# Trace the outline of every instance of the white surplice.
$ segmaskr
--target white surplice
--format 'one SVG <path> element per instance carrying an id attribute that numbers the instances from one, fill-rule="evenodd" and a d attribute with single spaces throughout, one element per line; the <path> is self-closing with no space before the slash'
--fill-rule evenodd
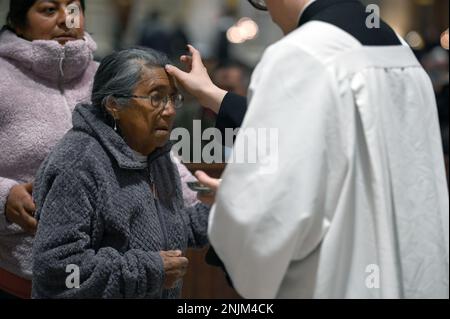
<path id="1" fill-rule="evenodd" d="M 273 172 L 263 169 L 267 162 L 228 165 L 210 217 L 209 234 L 211 243 L 224 263 L 238 292 L 248 298 L 449 298 L 449 210 L 448 193 L 436 104 L 431 81 L 408 46 L 365 47 L 342 30 L 323 22 L 313 21 L 296 30 L 268 49 L 254 72 L 250 87 L 250 104 L 242 128 L 278 128 L 278 168 Z M 245 137 L 240 133 L 236 143 Z"/>

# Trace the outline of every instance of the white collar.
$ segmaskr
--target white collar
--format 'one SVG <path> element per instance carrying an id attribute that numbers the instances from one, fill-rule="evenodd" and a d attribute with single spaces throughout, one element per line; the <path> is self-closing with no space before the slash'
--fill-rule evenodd
<path id="1" fill-rule="evenodd" d="M 316 1 L 318 0 L 309 0 L 309 1 L 304 7 L 300 13 L 299 18 L 297 21 L 301 21 L 300 20 L 303 14 L 310 5 Z"/>

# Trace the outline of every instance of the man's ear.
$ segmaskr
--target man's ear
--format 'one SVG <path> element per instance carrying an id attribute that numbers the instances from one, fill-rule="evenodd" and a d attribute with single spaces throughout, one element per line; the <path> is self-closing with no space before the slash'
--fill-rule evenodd
<path id="1" fill-rule="evenodd" d="M 105 107 L 106 111 L 116 120 L 120 119 L 119 118 L 119 116 L 120 110 L 116 100 L 113 97 L 109 96 L 106 100 Z"/>

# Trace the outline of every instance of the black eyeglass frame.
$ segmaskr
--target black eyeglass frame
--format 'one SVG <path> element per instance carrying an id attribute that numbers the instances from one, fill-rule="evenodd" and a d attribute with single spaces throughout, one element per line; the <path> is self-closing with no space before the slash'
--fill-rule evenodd
<path id="1" fill-rule="evenodd" d="M 251 5 L 255 8 L 262 11 L 268 11 L 267 6 L 265 2 L 265 0 L 248 0 Z"/>
<path id="2" fill-rule="evenodd" d="M 152 106 L 157 109 L 162 108 L 160 109 L 164 109 L 168 106 L 169 100 L 171 101 L 175 109 L 178 110 L 182 108 L 184 103 L 184 97 L 183 95 L 179 93 L 175 93 L 175 94 L 164 96 L 166 97 L 162 98 L 160 102 L 162 102 L 164 106 L 165 107 L 161 108 L 161 104 L 160 106 L 154 104 L 159 104 L 154 101 L 155 97 L 151 95 L 147 96 L 127 95 L 117 95 L 119 94 L 114 95 L 114 97 L 119 98 L 130 98 L 141 99 L 145 99 L 149 100 Z"/>

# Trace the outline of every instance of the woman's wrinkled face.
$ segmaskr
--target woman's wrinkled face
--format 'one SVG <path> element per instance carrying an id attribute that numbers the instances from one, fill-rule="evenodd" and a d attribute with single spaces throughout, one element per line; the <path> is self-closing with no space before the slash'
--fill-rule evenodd
<path id="1" fill-rule="evenodd" d="M 39 40 L 55 40 L 64 46 L 68 41 L 72 41 L 82 39 L 84 35 L 84 15 L 81 6 L 80 1 L 68 0 L 39 0 L 28 10 L 26 25 L 24 28 L 16 28 L 16 33 L 20 36 L 30 41 Z M 77 13 L 70 10 L 74 4 L 78 7 Z"/>
<path id="2" fill-rule="evenodd" d="M 151 99 L 139 98 L 132 98 L 129 105 L 118 112 L 118 124 L 124 139 L 130 147 L 144 155 L 148 155 L 153 152 L 156 148 L 162 147 L 169 140 L 176 113 L 174 104 L 170 99 L 165 107 L 155 108 Z M 152 97 L 156 100 L 160 100 L 167 96 L 172 96 L 178 92 L 173 78 L 168 75 L 164 68 L 150 68 L 144 67 L 142 73 L 141 80 L 133 92 L 133 96 L 148 97 Z"/>

